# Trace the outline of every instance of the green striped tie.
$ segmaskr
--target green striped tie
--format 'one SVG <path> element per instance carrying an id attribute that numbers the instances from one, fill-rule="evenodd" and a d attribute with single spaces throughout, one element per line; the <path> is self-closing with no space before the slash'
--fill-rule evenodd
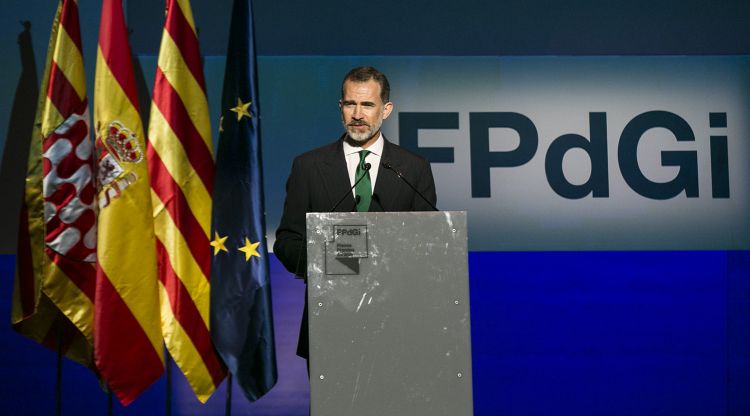
<path id="1" fill-rule="evenodd" d="M 359 179 L 364 175 L 361 181 L 358 182 L 355 188 L 355 194 L 357 197 L 357 212 L 364 212 L 368 211 L 372 197 L 372 188 L 370 178 L 369 171 L 365 169 L 365 158 L 371 152 L 367 150 L 363 150 L 359 152 L 360 156 L 360 161 L 357 167 L 355 175 L 355 180 Z"/>

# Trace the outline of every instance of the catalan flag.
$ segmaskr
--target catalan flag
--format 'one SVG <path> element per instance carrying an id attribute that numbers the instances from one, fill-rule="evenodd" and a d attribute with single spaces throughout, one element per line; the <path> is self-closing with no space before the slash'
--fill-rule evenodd
<path id="1" fill-rule="evenodd" d="M 187 379 L 199 401 L 205 402 L 224 378 L 225 370 L 212 345 L 209 330 L 209 319 L 211 248 L 209 240 L 214 170 L 208 108 L 201 59 L 189 0 L 168 0 L 166 19 L 162 37 L 154 86 L 148 137 L 147 155 L 151 185 L 160 293 L 163 337 L 170 354 Z"/>
<path id="2" fill-rule="evenodd" d="M 89 136 L 88 111 L 77 2 L 73 0 L 61 0 L 53 25 L 37 111 L 34 135 L 31 141 L 19 241 L 18 272 L 15 284 L 12 322 L 15 329 L 48 347 L 61 348 L 67 356 L 85 365 L 91 365 L 91 347 L 93 343 L 93 317 L 95 282 L 96 230 L 95 190 L 93 172 L 94 145 Z"/>
<path id="3" fill-rule="evenodd" d="M 211 324 L 214 344 L 247 398 L 253 402 L 271 389 L 277 380 L 277 374 L 271 300 L 271 287 L 268 270 L 268 257 L 265 234 L 263 188 L 255 55 L 251 0 L 234 0 L 223 92 L 220 136 L 218 145 L 212 221 L 213 251 L 211 303 Z"/>
<path id="4" fill-rule="evenodd" d="M 124 406 L 129 404 L 163 373 L 164 364 L 159 302 L 155 242 L 149 177 L 143 128 L 139 112 L 136 87 L 121 0 L 103 0 L 102 7 L 95 82 L 94 123 L 96 131 L 97 197 L 98 209 L 97 282 L 96 286 L 94 348 L 96 365 L 103 379 Z"/>

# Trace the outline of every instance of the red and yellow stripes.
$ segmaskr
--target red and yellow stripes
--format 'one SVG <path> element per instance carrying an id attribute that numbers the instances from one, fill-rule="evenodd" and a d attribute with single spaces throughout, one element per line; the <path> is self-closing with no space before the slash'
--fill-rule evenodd
<path id="1" fill-rule="evenodd" d="M 95 362 L 103 378 L 123 405 L 129 404 L 163 374 L 164 366 L 156 259 L 156 248 L 151 207 L 151 196 L 147 162 L 145 157 L 146 143 L 139 112 L 136 87 L 121 0 L 103 0 L 96 71 L 94 114 L 97 140 L 99 180 L 98 201 L 99 207 L 95 328 Z"/>
<path id="2" fill-rule="evenodd" d="M 94 265 L 96 237 L 93 172 L 93 146 L 88 136 L 88 113 L 77 3 L 73 0 L 61 0 L 52 29 L 36 118 L 34 136 L 31 141 L 24 202 L 24 226 L 20 240 L 19 273 L 16 285 L 12 320 L 16 330 L 50 347 L 57 338 L 65 341 L 63 347 L 69 357 L 85 364 L 90 363 L 93 334 L 93 308 L 95 281 Z"/>
<path id="3" fill-rule="evenodd" d="M 225 370 L 215 353 L 209 337 L 209 282 L 211 257 L 209 241 L 211 212 L 211 197 L 214 171 L 208 107 L 197 38 L 189 0 L 168 0 L 166 20 L 161 43 L 151 111 L 147 154 L 150 176 L 159 273 L 162 322 L 162 330 L 168 350 L 187 379 L 199 400 L 205 402 L 215 390 L 225 375 Z"/>
<path id="4" fill-rule="evenodd" d="M 86 109 L 86 88 L 81 43 L 79 14 L 76 0 L 62 0 L 61 11 L 59 18 L 59 28 L 52 36 L 49 53 L 52 57 L 47 88 L 47 96 L 42 115 L 42 137 L 46 137 L 73 113 L 82 114 Z"/>
<path id="5" fill-rule="evenodd" d="M 93 168 L 93 147 L 88 134 L 88 114 L 85 77 L 81 44 L 77 2 L 73 0 L 63 0 L 59 22 L 59 28 L 53 41 L 52 58 L 47 94 L 42 110 L 41 127 L 43 157 L 42 178 L 42 199 L 37 198 L 34 204 L 56 205 L 56 215 L 43 217 L 46 258 L 43 262 L 43 291 L 93 344 L 93 309 L 95 278 L 93 263 L 95 259 L 95 224 Z M 67 212 L 77 219 L 73 223 L 70 218 L 57 220 Z"/>

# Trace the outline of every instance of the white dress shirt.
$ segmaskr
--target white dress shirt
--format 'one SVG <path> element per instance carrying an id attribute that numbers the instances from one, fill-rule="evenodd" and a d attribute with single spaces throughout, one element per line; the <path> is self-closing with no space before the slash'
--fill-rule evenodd
<path id="1" fill-rule="evenodd" d="M 359 152 L 362 150 L 367 150 L 371 152 L 365 157 L 365 162 L 372 164 L 369 172 L 371 185 L 374 191 L 376 180 L 378 173 L 384 146 L 384 139 L 381 132 L 378 139 L 370 146 L 366 149 L 353 146 L 345 140 L 343 142 L 343 147 L 351 186 L 353 186 L 357 178 L 355 178 L 357 167 L 360 161 L 360 156 Z"/>

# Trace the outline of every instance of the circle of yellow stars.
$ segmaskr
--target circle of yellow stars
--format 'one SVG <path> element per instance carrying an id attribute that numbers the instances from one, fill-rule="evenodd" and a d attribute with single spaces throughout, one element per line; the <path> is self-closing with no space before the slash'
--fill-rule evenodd
<path id="1" fill-rule="evenodd" d="M 257 249 L 261 242 L 252 243 L 248 238 L 244 238 L 244 246 L 240 247 L 237 249 L 245 254 L 245 260 L 249 261 L 252 256 L 261 257 Z M 215 232 L 215 238 L 209 243 L 214 249 L 214 257 L 221 251 L 228 252 L 225 244 L 228 236 L 221 237 L 218 232 Z"/>
<path id="2" fill-rule="evenodd" d="M 241 121 L 243 117 L 252 118 L 252 116 L 249 112 L 249 108 L 252 102 L 243 103 L 239 96 L 237 99 L 237 105 L 229 110 L 237 114 L 237 122 Z M 237 249 L 245 254 L 245 260 L 248 261 L 252 256 L 261 257 L 257 250 L 257 249 L 261 242 L 252 243 L 247 237 L 243 246 Z M 214 257 L 221 251 L 228 252 L 225 244 L 228 236 L 221 237 L 217 231 L 213 240 L 209 243 L 214 249 Z M 219 128 L 220 132 L 223 132 L 223 122 L 224 116 L 220 117 Z"/>

